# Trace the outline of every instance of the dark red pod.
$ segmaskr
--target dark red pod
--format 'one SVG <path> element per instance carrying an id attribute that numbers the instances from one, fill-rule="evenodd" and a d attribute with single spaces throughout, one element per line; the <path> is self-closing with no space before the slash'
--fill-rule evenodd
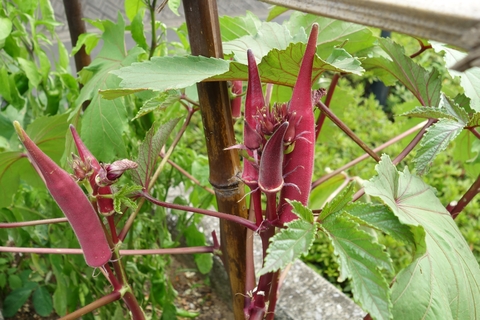
<path id="1" fill-rule="evenodd" d="M 84 192 L 71 176 L 40 150 L 21 127 L 19 123 L 15 121 L 14 126 L 21 141 L 26 148 L 28 157 L 31 162 L 44 181 L 49 191 L 67 218 L 75 233 L 82 249 L 87 264 L 92 267 L 100 267 L 105 264 L 111 259 L 112 253 L 108 244 L 104 230 L 97 214 Z"/>
<path id="2" fill-rule="evenodd" d="M 245 131 L 251 129 L 255 129 L 257 124 L 255 118 L 257 114 L 257 111 L 265 106 L 265 101 L 263 95 L 261 82 L 254 56 L 251 50 L 247 50 L 248 66 L 248 84 L 245 102 L 245 121 L 249 127 L 245 126 L 244 129 L 244 145 L 247 146 L 258 144 L 258 137 Z M 258 169 L 253 164 L 248 161 L 244 161 L 244 168 L 242 176 L 242 180 L 253 190 L 257 188 L 258 174 Z M 255 158 L 254 151 L 247 149 L 247 151 L 250 157 Z"/>
<path id="3" fill-rule="evenodd" d="M 270 138 L 265 145 L 260 162 L 258 185 L 264 193 L 274 194 L 280 191 L 284 185 L 283 172 L 284 144 L 284 137 L 289 125 L 289 122 L 283 122 L 277 129 Z"/>
<path id="4" fill-rule="evenodd" d="M 295 113 L 296 123 L 295 131 L 297 135 L 301 135 L 301 138 L 296 139 L 293 151 L 285 156 L 285 161 L 286 165 L 284 169 L 285 176 L 285 187 L 281 190 L 280 217 L 280 222 L 284 223 L 289 222 L 297 218 L 291 207 L 285 199 L 296 200 L 305 205 L 307 204 L 310 192 L 314 161 L 315 139 L 315 122 L 312 103 L 311 82 L 313 63 L 316 51 L 316 42 L 318 34 L 318 24 L 313 24 L 303 59 L 297 81 L 294 88 L 289 108 L 291 113 Z"/>

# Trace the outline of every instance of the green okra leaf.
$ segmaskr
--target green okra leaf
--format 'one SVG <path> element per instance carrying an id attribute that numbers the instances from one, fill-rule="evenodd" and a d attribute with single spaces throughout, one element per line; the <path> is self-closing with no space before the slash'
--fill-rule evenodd
<path id="1" fill-rule="evenodd" d="M 395 319 L 438 319 L 440 314 L 442 318 L 455 319 L 475 319 L 480 318 L 480 309 L 476 306 L 480 305 L 480 268 L 471 250 L 454 221 L 435 195 L 434 190 L 406 168 L 401 172 L 397 171 L 389 157 L 384 155 L 381 162 L 376 166 L 377 176 L 365 183 L 365 192 L 371 196 L 378 197 L 387 205 L 403 224 L 418 227 L 414 232 L 416 245 L 415 260 L 407 267 L 398 273 L 392 286 L 393 315 Z M 424 230 L 423 236 L 419 231 L 421 226 Z"/>

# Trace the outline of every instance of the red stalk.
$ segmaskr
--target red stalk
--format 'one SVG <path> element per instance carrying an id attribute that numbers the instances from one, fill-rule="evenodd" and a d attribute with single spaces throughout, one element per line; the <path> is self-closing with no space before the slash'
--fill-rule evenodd
<path id="1" fill-rule="evenodd" d="M 115 212 L 114 207 L 113 199 L 110 197 L 103 197 L 100 195 L 111 195 L 112 193 L 110 186 L 98 186 L 95 180 L 96 175 L 100 172 L 101 168 L 100 164 L 97 160 L 84 144 L 73 125 L 70 125 L 70 129 L 76 146 L 80 157 L 85 164 L 90 164 L 93 169 L 93 172 L 89 178 L 90 184 L 93 190 L 93 195 L 97 196 L 97 206 L 99 211 L 102 215 L 109 216 Z"/>

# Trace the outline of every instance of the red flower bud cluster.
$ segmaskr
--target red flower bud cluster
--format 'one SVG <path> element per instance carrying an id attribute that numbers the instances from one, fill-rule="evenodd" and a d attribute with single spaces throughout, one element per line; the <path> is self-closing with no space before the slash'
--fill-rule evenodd
<path id="1" fill-rule="evenodd" d="M 299 75 L 293 91 L 292 100 L 285 104 L 275 104 L 271 107 L 265 104 L 258 70 L 253 53 L 249 49 L 247 53 L 248 61 L 248 73 L 249 77 L 245 103 L 244 148 L 248 154 L 244 162 L 244 169 L 242 178 L 252 191 L 258 188 L 264 193 L 269 194 L 280 192 L 280 203 L 278 207 L 278 216 L 280 224 L 288 222 L 296 218 L 285 199 L 301 201 L 306 206 L 309 197 L 311 180 L 313 172 L 313 163 L 315 140 L 315 121 L 313 111 L 311 82 L 313 63 L 315 55 L 318 27 L 315 23 L 312 29 L 301 66 Z M 315 97 L 319 96 L 321 92 L 317 92 Z"/>

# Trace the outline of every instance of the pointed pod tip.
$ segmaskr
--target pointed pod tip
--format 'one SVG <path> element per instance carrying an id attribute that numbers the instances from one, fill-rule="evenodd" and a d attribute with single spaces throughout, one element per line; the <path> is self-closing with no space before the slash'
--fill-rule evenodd
<path id="1" fill-rule="evenodd" d="M 18 121 L 14 121 L 13 124 L 18 136 L 22 142 L 25 141 L 25 132 Z"/>

